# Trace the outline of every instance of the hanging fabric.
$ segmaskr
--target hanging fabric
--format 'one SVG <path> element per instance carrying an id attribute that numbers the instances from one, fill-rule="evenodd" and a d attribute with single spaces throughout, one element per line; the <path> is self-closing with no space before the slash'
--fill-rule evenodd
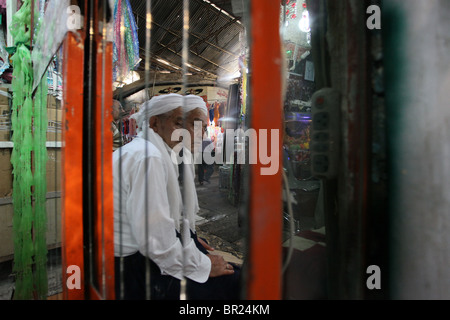
<path id="1" fill-rule="evenodd" d="M 9 54 L 6 49 L 6 43 L 4 33 L 2 28 L 0 28 L 0 76 L 4 71 L 10 67 L 9 62 Z M 0 26 L 2 23 L 3 16 L 1 15 L 0 15 Z"/>
<path id="2" fill-rule="evenodd" d="M 114 19 L 113 52 L 113 81 L 123 82 L 127 76 L 129 76 L 130 72 L 136 68 L 141 60 L 139 56 L 139 44 L 137 32 L 137 27 L 129 0 L 115 0 L 114 11 Z"/>

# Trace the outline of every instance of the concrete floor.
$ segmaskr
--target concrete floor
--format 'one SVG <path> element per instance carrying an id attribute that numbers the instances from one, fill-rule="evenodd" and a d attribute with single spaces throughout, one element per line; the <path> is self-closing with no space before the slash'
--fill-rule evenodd
<path id="1" fill-rule="evenodd" d="M 239 207 L 232 205 L 228 197 L 228 189 L 219 188 L 219 176 L 218 167 L 216 167 L 214 172 L 210 179 L 210 184 L 206 183 L 202 186 L 196 183 L 200 209 L 198 216 L 203 220 L 197 221 L 197 229 L 198 235 L 208 240 L 215 249 L 229 253 L 240 259 L 244 259 L 245 237 L 243 229 L 238 223 Z"/>
<path id="2" fill-rule="evenodd" d="M 215 253 L 223 255 L 227 261 L 241 264 L 244 257 L 244 236 L 241 229 L 238 224 L 238 207 L 232 205 L 228 198 L 228 189 L 219 188 L 219 171 L 216 165 L 215 170 L 210 179 L 210 183 L 205 183 L 201 185 L 196 181 L 200 210 L 197 217 L 197 231 L 200 236 L 206 239 L 211 246 L 215 248 Z M 48 275 L 49 297 L 54 297 L 62 292 L 62 278 L 61 255 L 59 249 L 52 249 L 48 255 Z M 0 300 L 11 300 L 14 290 L 14 278 L 12 272 L 12 261 L 7 261 L 0 264 Z"/>
<path id="3" fill-rule="evenodd" d="M 60 249 L 49 250 L 47 257 L 48 286 L 48 297 L 54 296 L 62 292 L 62 275 L 61 258 Z M 14 280 L 13 271 L 13 265 L 12 260 L 0 263 L 0 300 L 11 300 L 13 296 L 15 284 Z"/>

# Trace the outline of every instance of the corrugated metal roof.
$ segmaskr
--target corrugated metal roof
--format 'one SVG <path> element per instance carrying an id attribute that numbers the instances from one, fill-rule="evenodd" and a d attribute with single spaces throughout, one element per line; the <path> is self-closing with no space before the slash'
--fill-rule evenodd
<path id="1" fill-rule="evenodd" d="M 238 61 L 241 49 L 240 33 L 244 31 L 244 27 L 240 22 L 240 17 L 233 16 L 231 0 L 190 0 L 189 51 L 189 71 L 194 74 L 201 73 L 210 76 L 217 76 L 236 73 L 239 69 Z M 182 66 L 182 32 L 183 10 L 183 0 L 151 0 L 152 21 L 150 43 L 151 69 L 166 70 L 180 70 Z M 141 58 L 145 60 L 146 36 L 146 22 L 145 18 L 147 11 L 146 6 L 148 1 L 140 0 L 129 0 L 139 29 L 138 31 L 139 45 L 141 49 Z M 139 67 L 143 70 L 145 63 L 141 63 Z M 163 62 L 168 62 L 172 67 Z"/>

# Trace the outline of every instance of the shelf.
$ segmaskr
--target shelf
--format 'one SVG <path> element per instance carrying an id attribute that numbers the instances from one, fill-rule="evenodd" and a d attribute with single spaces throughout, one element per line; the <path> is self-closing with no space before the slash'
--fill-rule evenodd
<path id="1" fill-rule="evenodd" d="M 46 147 L 49 148 L 61 148 L 62 146 L 62 142 L 60 141 L 47 141 L 46 143 Z M 14 143 L 11 141 L 0 141 L 0 149 L 14 148 Z"/>

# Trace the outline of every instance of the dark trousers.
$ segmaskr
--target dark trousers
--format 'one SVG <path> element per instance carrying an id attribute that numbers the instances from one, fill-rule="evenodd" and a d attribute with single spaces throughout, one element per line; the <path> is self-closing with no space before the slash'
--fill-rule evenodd
<path id="1" fill-rule="evenodd" d="M 180 291 L 180 281 L 172 276 L 166 275 L 162 275 L 158 266 L 152 261 L 144 256 L 139 252 L 123 258 L 123 272 L 120 272 L 120 258 L 115 256 L 115 292 L 117 300 L 145 300 L 147 296 L 146 276 L 147 272 L 150 276 L 150 298 L 153 300 L 175 300 L 179 299 Z M 120 294 L 123 288 L 123 296 Z"/>
<path id="2" fill-rule="evenodd" d="M 123 272 L 120 272 L 120 257 L 115 257 L 115 287 L 116 299 L 121 300 L 142 300 L 146 299 L 146 274 L 148 268 L 150 276 L 150 298 L 153 300 L 179 300 L 180 292 L 180 280 L 168 275 L 161 275 L 160 268 L 153 262 L 138 252 L 123 258 Z M 191 300 L 238 300 L 240 287 L 240 268 L 235 265 L 235 273 L 232 275 L 210 278 L 204 283 L 200 283 L 187 279 L 187 286 L 186 288 L 187 298 Z M 196 234 L 191 234 L 197 246 L 203 253 L 208 254 L 205 248 L 199 243 Z M 120 294 L 123 286 L 123 296 Z"/>
<path id="3" fill-rule="evenodd" d="M 213 165 L 206 164 L 205 162 L 202 162 L 202 164 L 198 164 L 198 178 L 199 182 L 201 182 L 205 181 L 209 182 L 209 180 L 214 171 Z"/>
<path id="4" fill-rule="evenodd" d="M 187 298 L 191 300 L 240 300 L 240 278 L 241 270 L 237 265 L 232 264 L 235 270 L 234 274 L 210 278 L 204 283 L 200 283 L 187 279 Z M 198 249 L 205 254 L 209 252 L 199 243 L 197 235 L 191 231 L 191 236 L 195 242 Z"/>

